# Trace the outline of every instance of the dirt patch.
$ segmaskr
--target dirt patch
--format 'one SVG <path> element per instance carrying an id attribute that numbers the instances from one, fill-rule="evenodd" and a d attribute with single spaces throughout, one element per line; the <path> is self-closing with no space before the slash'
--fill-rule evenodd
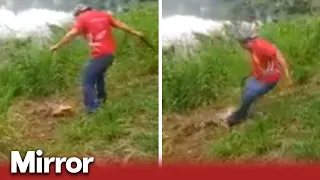
<path id="1" fill-rule="evenodd" d="M 67 119 L 69 117 L 73 117 L 78 114 L 77 109 L 77 105 L 76 101 L 70 100 L 66 98 L 56 97 L 51 98 L 34 100 L 25 100 L 21 99 L 15 101 L 8 111 L 8 122 L 19 131 L 23 134 L 24 138 L 28 139 L 37 140 L 47 140 L 51 139 L 54 135 L 55 128 L 59 120 Z"/>
<path id="2" fill-rule="evenodd" d="M 205 156 L 206 149 L 209 141 L 211 142 L 212 139 L 229 130 L 226 126 L 224 121 L 229 114 L 235 109 L 233 108 L 220 109 L 210 108 L 202 108 L 186 114 L 184 115 L 175 114 L 163 116 L 163 145 L 164 153 L 163 151 L 164 158 L 163 156 L 164 161 L 170 161 L 170 159 L 191 159 L 194 161 L 201 161 Z"/>
<path id="3" fill-rule="evenodd" d="M 186 163 L 198 163 L 211 161 L 220 162 L 222 161 L 219 159 L 208 159 L 207 153 L 208 147 L 215 140 L 228 133 L 229 129 L 225 127 L 223 121 L 224 117 L 232 111 L 232 108 L 225 109 L 222 107 L 213 107 L 202 107 L 187 113 L 163 115 L 163 155 L 164 163 L 174 163 L 180 161 Z M 319 89 L 320 82 L 316 81 L 305 85 L 296 86 L 285 90 L 279 90 L 272 94 L 259 99 L 259 101 L 252 106 L 250 116 L 254 116 L 255 113 L 259 114 L 264 112 L 256 111 L 255 109 L 259 110 L 261 105 L 266 106 L 271 104 L 285 96 L 305 95 L 317 93 Z M 276 151 L 261 157 L 256 157 L 252 160 L 245 157 L 243 159 L 239 158 L 236 161 L 240 163 L 247 162 L 274 162 L 279 163 L 292 162 L 296 162 L 295 158 L 289 157 L 286 159 L 286 157 L 279 157 Z M 235 162 L 233 158 L 231 162 Z"/>

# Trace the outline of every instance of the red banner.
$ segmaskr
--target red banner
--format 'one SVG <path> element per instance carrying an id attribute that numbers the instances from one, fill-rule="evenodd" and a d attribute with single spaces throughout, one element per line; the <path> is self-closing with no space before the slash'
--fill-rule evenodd
<path id="1" fill-rule="evenodd" d="M 122 180 L 134 179 L 145 180 L 153 180 L 162 179 L 169 180 L 171 179 L 176 180 L 180 179 L 185 180 L 202 180 L 206 179 L 231 180 L 242 180 L 240 179 L 249 180 L 274 180 L 279 179 L 286 180 L 284 179 L 297 180 L 305 180 L 320 179 L 320 166 L 312 165 L 298 166 L 300 165 L 274 165 L 270 166 L 264 165 L 200 165 L 166 165 L 161 168 L 155 165 L 138 165 L 134 166 L 130 165 L 126 166 L 109 166 L 93 165 L 90 169 L 89 174 L 70 174 L 65 171 L 60 174 L 49 173 L 49 175 L 39 174 L 10 174 L 10 167 L 6 166 L 1 167 L 0 172 L 0 180 L 15 179 L 17 180 L 50 179 L 64 180 L 77 178 L 78 179 L 90 179 L 97 180 L 101 179 Z"/>

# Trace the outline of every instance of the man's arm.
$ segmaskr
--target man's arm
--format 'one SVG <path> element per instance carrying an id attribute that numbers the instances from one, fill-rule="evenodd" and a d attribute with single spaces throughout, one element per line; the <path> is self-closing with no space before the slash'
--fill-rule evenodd
<path id="1" fill-rule="evenodd" d="M 252 58 L 252 59 L 256 65 L 259 69 L 259 70 L 262 75 L 264 71 L 263 68 L 262 68 L 259 60 L 255 53 L 253 53 L 251 54 Z"/>
<path id="2" fill-rule="evenodd" d="M 68 43 L 75 37 L 79 34 L 79 32 L 76 28 L 72 28 L 70 31 L 65 34 L 63 38 L 61 38 L 61 40 L 55 45 L 51 47 L 51 51 L 54 51 L 58 49 L 63 45 L 67 44 Z"/>
<path id="3" fill-rule="evenodd" d="M 110 16 L 113 27 L 114 27 L 118 28 L 124 31 L 134 35 L 140 37 L 144 36 L 143 33 L 135 30 L 124 23 L 118 20 L 114 19 L 112 19 L 114 18 Z"/>
<path id="4" fill-rule="evenodd" d="M 282 68 L 285 73 L 285 74 L 288 79 L 290 84 L 292 84 L 292 79 L 290 74 L 289 71 L 288 65 L 286 60 L 282 54 L 278 49 L 277 52 L 276 57 L 280 64 Z"/>

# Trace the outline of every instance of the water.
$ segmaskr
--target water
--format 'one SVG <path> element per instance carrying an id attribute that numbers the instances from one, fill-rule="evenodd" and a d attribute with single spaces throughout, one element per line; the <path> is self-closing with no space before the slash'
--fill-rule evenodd
<path id="1" fill-rule="evenodd" d="M 255 28 L 254 24 L 242 21 L 236 28 L 232 26 L 234 25 L 228 20 L 220 21 L 216 21 L 208 19 L 205 19 L 198 17 L 190 15 L 174 15 L 164 18 L 163 19 L 161 24 L 162 38 L 162 44 L 163 48 L 167 48 L 176 45 L 182 46 L 187 45 L 195 46 L 199 43 L 193 34 L 194 32 L 203 34 L 207 35 L 211 35 L 226 36 L 226 31 L 225 26 L 233 27 L 229 30 L 231 30 L 234 35 L 238 37 L 245 37 L 252 36 L 254 28 Z"/>
<path id="2" fill-rule="evenodd" d="M 9 10 L 4 7 L 0 7 L 0 17 L 6 17 L 4 18 L 0 18 L 0 39 L 16 38 L 37 37 L 50 37 L 51 33 L 48 25 L 54 25 L 62 27 L 66 24 L 71 23 L 73 20 L 72 14 L 67 12 L 55 11 L 47 9 L 28 9 L 20 12 L 16 14 L 12 11 Z"/>
<path id="3" fill-rule="evenodd" d="M 163 47 L 167 47 L 178 43 L 189 44 L 193 45 L 197 44 L 197 40 L 195 39 L 194 32 L 204 34 L 208 34 L 214 32 L 218 33 L 216 32 L 223 33 L 222 28 L 225 26 L 223 25 L 229 22 L 227 21 L 215 21 L 207 19 L 203 19 L 195 16 L 175 15 L 174 16 L 170 16 L 163 19 L 162 22 L 161 26 L 162 34 L 162 39 Z"/>

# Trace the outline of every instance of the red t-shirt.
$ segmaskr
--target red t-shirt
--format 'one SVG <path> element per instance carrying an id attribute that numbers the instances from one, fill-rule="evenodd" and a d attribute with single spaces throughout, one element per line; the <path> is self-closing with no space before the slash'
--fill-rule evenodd
<path id="1" fill-rule="evenodd" d="M 92 10 L 83 13 L 78 16 L 77 15 L 76 21 L 73 27 L 74 28 L 78 29 L 83 36 L 87 39 L 91 48 L 92 57 L 95 58 L 100 57 L 107 54 L 112 54 L 114 53 L 116 49 L 116 45 L 112 32 L 112 27 L 114 26 L 115 22 L 115 21 L 112 16 L 107 13 L 99 11 Z"/>
<path id="2" fill-rule="evenodd" d="M 249 51 L 251 54 L 252 59 L 251 60 L 252 64 L 251 66 L 252 72 L 252 76 L 256 77 L 256 79 L 262 82 L 267 83 L 273 83 L 279 80 L 280 78 L 280 64 L 277 58 L 277 49 L 269 42 L 259 37 L 256 38 L 249 42 L 248 47 L 249 45 Z M 259 64 L 255 61 L 253 56 L 254 54 L 257 58 Z M 259 66 L 260 63 L 260 68 Z"/>

